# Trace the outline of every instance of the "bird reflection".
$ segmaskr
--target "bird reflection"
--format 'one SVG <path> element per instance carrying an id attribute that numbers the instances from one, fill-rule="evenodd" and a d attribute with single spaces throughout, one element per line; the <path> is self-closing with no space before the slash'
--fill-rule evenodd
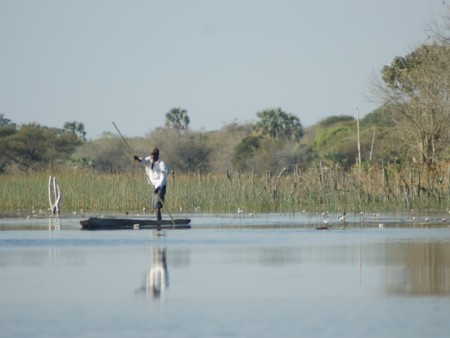
<path id="1" fill-rule="evenodd" d="M 167 268 L 166 253 L 166 249 L 157 248 L 153 248 L 152 255 L 153 255 L 152 264 L 146 275 L 144 288 L 147 294 L 152 296 L 156 299 L 161 297 L 164 292 L 169 286 L 169 277 Z"/>
<path id="2" fill-rule="evenodd" d="M 49 217 L 48 230 L 50 231 L 54 230 L 55 231 L 60 230 L 60 219 L 58 215 L 56 216 Z"/>

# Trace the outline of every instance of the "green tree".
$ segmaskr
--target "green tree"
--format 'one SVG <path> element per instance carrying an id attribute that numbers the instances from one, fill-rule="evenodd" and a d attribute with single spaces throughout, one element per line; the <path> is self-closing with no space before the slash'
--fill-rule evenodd
<path id="1" fill-rule="evenodd" d="M 367 160 L 379 163 L 385 163 L 403 161 L 407 160 L 407 150 L 404 149 L 404 142 L 402 142 L 402 132 L 396 124 L 394 120 L 394 113 L 395 109 L 389 104 L 385 104 L 364 116 L 360 121 L 361 133 L 361 146 L 363 161 Z"/>
<path id="2" fill-rule="evenodd" d="M 179 133 L 177 130 L 168 128 L 157 128 L 149 135 L 147 143 L 154 147 L 160 148 L 160 157 L 167 163 L 171 170 L 178 172 L 205 171 L 210 169 L 210 160 L 211 148 L 208 142 L 209 141 L 208 137 L 205 133 L 188 131 L 184 133 Z"/>
<path id="3" fill-rule="evenodd" d="M 275 170 L 280 167 L 283 168 L 298 164 L 300 158 L 297 145 L 299 140 L 303 135 L 303 128 L 298 117 L 297 117 L 278 108 L 276 109 L 268 109 L 257 113 L 258 121 L 253 127 L 251 132 L 242 138 L 240 142 L 235 145 L 232 154 L 232 163 L 234 168 L 240 170 L 256 169 L 259 170 Z"/>
<path id="4" fill-rule="evenodd" d="M 92 141 L 85 142 L 82 146 L 78 147 L 76 151 L 71 158 L 72 164 L 77 167 L 88 168 L 100 173 L 121 173 L 132 169 L 135 165 L 129 150 L 127 146 L 120 137 L 113 133 L 105 132 L 101 137 Z M 137 150 L 133 139 L 127 141 L 133 149 Z M 139 151 L 135 155 L 141 155 Z"/>
<path id="5" fill-rule="evenodd" d="M 348 168 L 355 163 L 357 152 L 356 127 L 356 123 L 354 117 L 332 116 L 320 122 L 316 128 L 312 142 L 312 145 L 316 158 L 321 160 L 330 166 L 337 164 L 344 168 Z"/>
<path id="6" fill-rule="evenodd" d="M 207 144 L 202 140 L 201 135 L 189 135 L 185 140 L 179 143 L 177 147 L 167 150 L 171 151 L 167 157 L 171 168 L 178 171 L 184 172 L 207 171 L 210 169 L 209 164 L 209 158 L 211 151 Z"/>
<path id="7" fill-rule="evenodd" d="M 282 139 L 278 139 L 266 137 L 261 137 L 258 142 L 259 145 L 252 155 L 245 159 L 243 159 L 244 166 L 240 167 L 234 167 L 235 169 L 244 170 L 254 170 L 260 173 L 265 173 L 269 171 L 273 173 L 280 173 L 281 171 L 288 170 L 292 171 L 298 166 L 303 166 L 308 160 L 308 148 L 296 141 L 287 141 Z"/>
<path id="8" fill-rule="evenodd" d="M 284 139 L 299 140 L 303 135 L 303 128 L 299 118 L 292 114 L 284 112 L 279 108 L 275 109 L 269 109 L 257 113 L 259 120 L 255 126 L 255 130 L 258 134 L 278 139 Z"/>
<path id="9" fill-rule="evenodd" d="M 12 122 L 11 120 L 6 118 L 4 114 L 0 114 L 0 127 L 5 126 L 13 126 L 14 128 L 16 127 L 15 124 L 11 123 Z"/>
<path id="10" fill-rule="evenodd" d="M 420 46 L 411 53 L 404 57 L 396 57 L 390 65 L 384 66 L 381 72 L 383 82 L 377 82 L 375 86 L 376 95 L 390 105 L 393 116 L 393 120 L 402 136 L 402 140 L 411 158 L 431 168 L 432 164 L 441 159 L 450 141 L 450 135 L 448 131 L 450 127 L 450 46 L 442 44 L 424 45 Z"/>
<path id="11" fill-rule="evenodd" d="M 6 168 L 12 161 L 9 155 L 10 146 L 6 140 L 12 135 L 17 132 L 16 125 L 13 123 L 11 123 L 11 120 L 5 118 L 3 114 L 0 114 L 0 173 L 4 172 Z"/>
<path id="12" fill-rule="evenodd" d="M 320 121 L 319 124 L 320 126 L 325 127 L 333 125 L 340 122 L 353 121 L 355 121 L 355 118 L 351 116 L 346 115 L 336 116 L 338 115 L 334 115 L 329 117 L 328 117 Z"/>
<path id="13" fill-rule="evenodd" d="M 10 164 L 15 164 L 18 168 L 35 169 L 39 169 L 54 165 L 58 163 L 67 160 L 81 142 L 74 134 L 60 129 L 44 127 L 36 124 L 24 124 L 17 131 L 6 133 L 1 139 L 0 145 L 2 156 L 7 159 Z"/>
<path id="14" fill-rule="evenodd" d="M 187 111 L 185 109 L 177 108 L 173 108 L 167 113 L 166 114 L 165 126 L 176 130 L 179 132 L 188 129 L 190 121 Z"/>
<path id="15" fill-rule="evenodd" d="M 226 169 L 235 167 L 233 163 L 233 156 L 234 148 L 240 143 L 242 139 L 250 134 L 253 127 L 251 123 L 240 124 L 235 121 L 224 126 L 219 130 L 206 132 L 208 136 L 208 143 L 212 150 L 210 158 L 210 167 L 212 171 L 222 172 Z"/>
<path id="16" fill-rule="evenodd" d="M 234 168 L 239 170 L 243 170 L 248 169 L 249 160 L 255 155 L 256 151 L 260 148 L 261 144 L 261 136 L 255 135 L 249 135 L 243 138 L 242 138 L 240 142 L 234 147 L 232 157 L 232 163 Z"/>
<path id="17" fill-rule="evenodd" d="M 83 142 L 87 141 L 86 140 L 86 133 L 85 128 L 83 123 L 75 121 L 71 121 L 73 122 L 66 122 L 64 125 L 64 130 L 69 131 L 73 133 Z"/>

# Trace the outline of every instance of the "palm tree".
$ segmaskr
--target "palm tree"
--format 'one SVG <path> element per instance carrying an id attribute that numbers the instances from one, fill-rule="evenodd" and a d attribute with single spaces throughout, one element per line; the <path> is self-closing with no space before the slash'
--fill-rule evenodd
<path id="1" fill-rule="evenodd" d="M 11 120 L 6 118 L 5 118 L 4 114 L 0 114 L 0 126 L 12 125 L 11 124 Z"/>
<path id="2" fill-rule="evenodd" d="M 292 114 L 284 112 L 279 108 L 275 109 L 270 109 L 262 111 L 257 113 L 257 115 L 260 119 L 255 126 L 255 130 L 262 135 L 266 135 L 272 138 L 291 139 L 297 140 L 303 136 L 303 129 L 299 118 Z"/>
<path id="3" fill-rule="evenodd" d="M 188 128 L 190 122 L 187 111 L 185 109 L 177 108 L 173 108 L 167 113 L 166 114 L 166 118 L 165 125 L 170 128 L 176 129 L 178 131 L 189 129 Z"/>
<path id="4" fill-rule="evenodd" d="M 64 125 L 64 130 L 72 132 L 77 135 L 78 139 L 84 142 L 85 140 L 86 142 L 86 134 L 84 124 L 80 122 L 74 121 L 72 122 L 66 122 Z"/>

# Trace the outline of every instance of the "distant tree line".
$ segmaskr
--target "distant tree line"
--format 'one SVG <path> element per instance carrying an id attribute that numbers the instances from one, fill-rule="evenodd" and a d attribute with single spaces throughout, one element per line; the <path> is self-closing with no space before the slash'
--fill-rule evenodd
<path id="1" fill-rule="evenodd" d="M 137 155 L 147 154 L 152 147 L 160 147 L 161 155 L 175 172 L 271 171 L 306 169 L 318 166 L 348 170 L 359 164 L 357 159 L 361 158 L 361 165 L 394 163 L 400 166 L 418 166 L 432 173 L 439 166 L 450 162 L 450 21 L 447 16 L 437 30 L 430 31 L 431 38 L 404 56 L 396 56 L 389 65 L 383 67 L 371 86 L 373 97 L 379 101 L 379 108 L 359 119 L 354 112 L 341 116 L 331 116 L 308 128 L 304 128 L 299 117 L 280 108 L 270 108 L 256 113 L 257 122 L 241 124 L 233 122 L 216 131 L 194 131 L 189 128 L 190 120 L 187 109 L 174 107 L 166 113 L 164 126 L 152 130 L 144 137 L 135 137 L 127 140 Z M 102 172 L 123 172 L 136 169 L 130 151 L 118 135 L 107 133 L 98 139 L 87 141 L 83 123 L 77 122 L 68 122 L 60 129 L 31 124 L 18 125 L 0 114 L 0 171 L 35 170 L 58 167 L 80 168 Z"/>
<path id="2" fill-rule="evenodd" d="M 12 170 L 35 170 L 51 168 L 56 166 L 65 164 L 72 154 L 76 151 L 77 147 L 81 145 L 86 141 L 84 127 L 83 123 L 73 122 L 69 122 L 65 124 L 63 128 L 51 128 L 39 125 L 35 123 L 25 124 L 18 126 L 2 114 L 0 114 L 0 172 L 4 172 L 8 168 Z"/>

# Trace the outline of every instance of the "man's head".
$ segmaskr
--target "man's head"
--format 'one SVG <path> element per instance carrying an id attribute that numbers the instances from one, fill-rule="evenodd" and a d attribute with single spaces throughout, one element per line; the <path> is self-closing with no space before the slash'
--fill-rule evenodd
<path id="1" fill-rule="evenodd" d="M 158 148 L 154 148 L 151 153 L 151 155 L 154 161 L 157 161 L 159 158 L 159 150 Z"/>

